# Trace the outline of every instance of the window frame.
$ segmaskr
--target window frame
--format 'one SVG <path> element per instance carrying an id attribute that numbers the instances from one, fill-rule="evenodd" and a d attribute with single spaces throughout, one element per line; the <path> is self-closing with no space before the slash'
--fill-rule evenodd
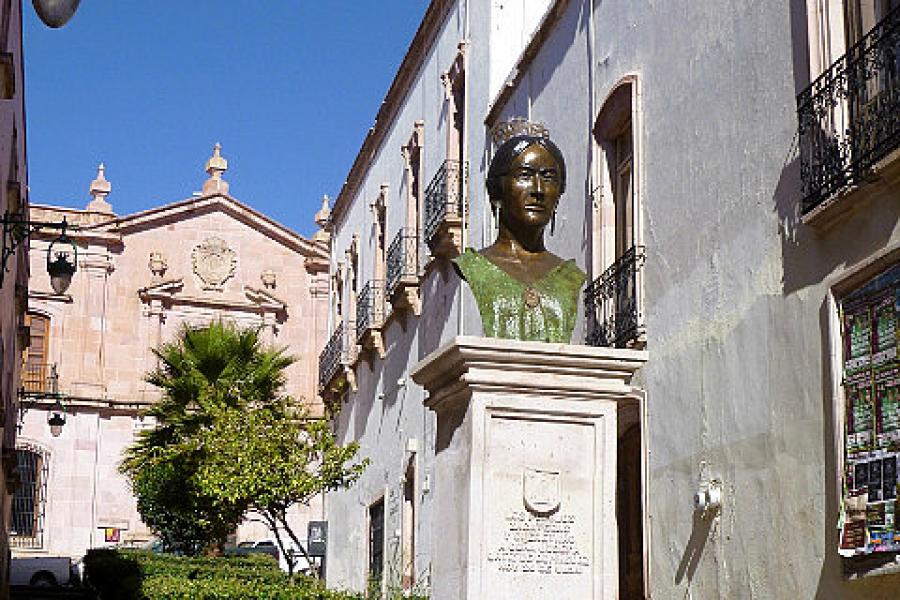
<path id="1" fill-rule="evenodd" d="M 875 254 L 863 264 L 838 274 L 827 282 L 828 288 L 824 302 L 827 313 L 826 331 L 827 347 L 822 350 L 827 353 L 828 377 L 823 386 L 823 391 L 830 399 L 832 419 L 832 451 L 835 458 L 831 473 L 832 483 L 829 494 L 835 499 L 834 505 L 839 507 L 844 494 L 843 483 L 847 461 L 845 436 L 847 423 L 846 408 L 847 399 L 844 387 L 844 345 L 842 315 L 842 301 L 875 277 L 900 263 L 900 246 L 894 246 Z M 882 570 L 865 564 L 865 559 L 872 554 L 843 558 L 845 574 L 853 577 L 880 574 Z M 825 550 L 840 555 L 840 544 L 842 532 L 838 531 L 835 544 Z M 886 568 L 892 572 L 899 571 L 900 567 L 894 566 Z M 839 511 L 834 518 L 841 518 Z"/>
<path id="2" fill-rule="evenodd" d="M 26 500 L 21 497 L 25 490 L 27 482 L 23 477 L 20 486 L 12 496 L 10 503 L 10 546 L 14 548 L 27 549 L 42 549 L 46 547 L 46 526 L 51 457 L 49 450 L 33 442 L 25 440 L 20 440 L 16 447 L 16 467 L 20 474 L 20 479 L 25 474 L 21 468 L 22 460 L 22 453 L 32 454 L 36 457 L 30 502 L 33 526 L 30 534 L 20 534 L 15 532 L 17 505 Z"/>

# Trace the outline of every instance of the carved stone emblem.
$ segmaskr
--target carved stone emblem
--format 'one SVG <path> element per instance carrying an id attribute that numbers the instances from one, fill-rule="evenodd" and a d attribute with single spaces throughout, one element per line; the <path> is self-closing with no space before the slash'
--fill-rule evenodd
<path id="1" fill-rule="evenodd" d="M 148 265 L 153 275 L 158 278 L 162 277 L 167 269 L 167 261 L 164 254 L 161 252 L 150 252 Z"/>
<path id="2" fill-rule="evenodd" d="M 530 468 L 525 468 L 523 475 L 523 498 L 525 506 L 530 512 L 537 515 L 546 516 L 552 514 L 558 510 L 561 502 L 560 498 L 561 494 L 560 475 L 559 471 L 549 471 Z"/>
<path id="3" fill-rule="evenodd" d="M 194 272 L 202 280 L 204 290 L 222 291 L 224 282 L 234 275 L 237 261 L 235 252 L 229 247 L 225 241 L 217 237 L 211 237 L 194 247 L 192 254 L 192 263 Z"/>
<path id="4" fill-rule="evenodd" d="M 266 289 L 273 289 L 276 287 L 277 279 L 276 273 L 271 269 L 267 269 L 262 271 L 260 275 L 261 281 Z"/>

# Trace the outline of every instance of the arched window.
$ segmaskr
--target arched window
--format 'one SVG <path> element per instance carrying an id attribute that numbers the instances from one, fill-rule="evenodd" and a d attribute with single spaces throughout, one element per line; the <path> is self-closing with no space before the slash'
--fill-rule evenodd
<path id="1" fill-rule="evenodd" d="M 645 342 L 643 313 L 641 268 L 645 257 L 640 224 L 640 123 L 638 83 L 636 76 L 627 76 L 613 88 L 597 115 L 593 130 L 596 158 L 593 170 L 591 267 L 593 282 L 586 287 L 585 298 L 587 310 L 587 343 L 592 345 L 622 347 L 641 347 Z"/>
<path id="2" fill-rule="evenodd" d="M 45 451 L 31 446 L 25 446 L 16 450 L 17 469 L 20 480 L 20 485 L 13 495 L 11 522 L 11 546 L 21 548 L 41 548 L 43 543 L 48 465 L 48 456 Z"/>

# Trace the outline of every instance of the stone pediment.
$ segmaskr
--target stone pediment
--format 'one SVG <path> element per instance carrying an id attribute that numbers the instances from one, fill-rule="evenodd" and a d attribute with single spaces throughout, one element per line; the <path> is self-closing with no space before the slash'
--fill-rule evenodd
<path id="1" fill-rule="evenodd" d="M 229 299 L 216 295 L 196 296 L 182 293 L 184 285 L 182 278 L 178 278 L 154 283 L 138 290 L 138 295 L 145 304 L 151 304 L 161 305 L 166 308 L 181 306 L 203 307 L 238 312 L 261 314 L 273 314 L 281 317 L 287 313 L 288 304 L 269 292 L 248 286 L 243 289 L 246 300 Z"/>
<path id="2" fill-rule="evenodd" d="M 142 300 L 147 301 L 155 299 L 171 299 L 183 289 L 183 279 L 180 278 L 164 280 L 144 287 L 138 290 L 138 294 Z"/>
<path id="3" fill-rule="evenodd" d="M 279 243 L 313 261 L 328 261 L 327 250 L 320 245 L 310 241 L 292 230 L 249 207 L 231 196 L 217 193 L 205 196 L 194 197 L 170 204 L 120 217 L 114 220 L 91 227 L 91 231 L 114 233 L 124 236 L 142 231 L 163 227 L 175 221 L 190 219 L 213 212 L 223 213 L 257 231 L 263 236 Z"/>

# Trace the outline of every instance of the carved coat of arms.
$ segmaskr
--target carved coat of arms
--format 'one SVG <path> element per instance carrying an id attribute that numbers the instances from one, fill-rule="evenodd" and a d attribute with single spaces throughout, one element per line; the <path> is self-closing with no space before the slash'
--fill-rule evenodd
<path id="1" fill-rule="evenodd" d="M 192 263 L 194 272 L 202 280 L 204 290 L 221 291 L 224 283 L 234 275 L 237 261 L 235 252 L 229 247 L 225 241 L 217 237 L 211 237 L 194 247 L 192 254 Z"/>
<path id="2" fill-rule="evenodd" d="M 525 468 L 523 475 L 523 498 L 525 506 L 531 513 L 543 516 L 550 515 L 558 510 L 561 502 L 560 498 L 561 494 L 560 473 L 556 471 L 550 471 L 531 468 Z"/>

